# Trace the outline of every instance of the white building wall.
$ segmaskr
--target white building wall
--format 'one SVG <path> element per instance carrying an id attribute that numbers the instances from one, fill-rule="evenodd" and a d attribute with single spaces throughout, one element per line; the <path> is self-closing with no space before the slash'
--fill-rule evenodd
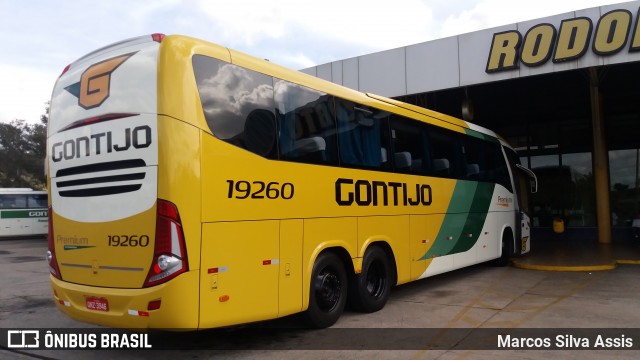
<path id="1" fill-rule="evenodd" d="M 456 36 L 422 43 L 325 64 L 302 70 L 304 72 L 364 92 L 371 92 L 390 97 L 426 92 L 535 75 L 603 65 L 640 61 L 640 51 L 630 52 L 629 47 L 637 26 L 640 1 L 632 1 L 623 3 L 581 10 Z M 588 50 L 583 56 L 576 60 L 559 63 L 553 63 L 551 59 L 540 66 L 530 67 L 520 63 L 518 69 L 487 73 L 486 68 L 494 34 L 509 30 L 517 30 L 524 38 L 528 30 L 537 25 L 545 23 L 552 24 L 559 33 L 561 21 L 584 16 L 590 18 L 593 26 Z M 630 11 L 632 15 L 632 22 L 625 48 L 615 55 L 601 56 L 593 52 L 592 47 L 599 19 L 608 12 L 623 9 Z"/>

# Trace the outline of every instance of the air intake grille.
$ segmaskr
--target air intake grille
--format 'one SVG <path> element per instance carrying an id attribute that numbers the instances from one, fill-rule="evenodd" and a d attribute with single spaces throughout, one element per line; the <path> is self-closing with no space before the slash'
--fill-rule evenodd
<path id="1" fill-rule="evenodd" d="M 61 197 L 88 197 L 118 194 L 136 191 L 142 187 L 142 181 L 146 175 L 146 164 L 144 160 L 140 159 L 134 159 L 130 160 L 125 160 L 92 164 L 61 169 L 56 172 L 56 186 Z"/>

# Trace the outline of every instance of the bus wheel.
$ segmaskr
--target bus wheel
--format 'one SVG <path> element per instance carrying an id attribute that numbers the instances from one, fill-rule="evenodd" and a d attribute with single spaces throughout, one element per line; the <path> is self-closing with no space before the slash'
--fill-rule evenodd
<path id="1" fill-rule="evenodd" d="M 364 256 L 363 261 L 361 274 L 352 283 L 351 290 L 349 295 L 350 303 L 356 310 L 368 313 L 378 311 L 384 307 L 389 297 L 392 285 L 392 272 L 389 258 L 384 250 L 376 245 L 367 250 Z"/>
<path id="2" fill-rule="evenodd" d="M 312 275 L 310 287 L 309 307 L 306 313 L 308 319 L 311 326 L 318 328 L 325 328 L 334 324 L 342 314 L 346 303 L 347 293 L 347 278 L 344 266 L 338 256 L 330 252 L 326 252 L 319 255 L 314 265 Z"/>
<path id="3" fill-rule="evenodd" d="M 510 262 L 510 258 L 513 253 L 513 240 L 511 236 L 505 233 L 502 240 L 502 252 L 501 257 L 494 260 L 491 264 L 495 266 L 507 266 Z"/>

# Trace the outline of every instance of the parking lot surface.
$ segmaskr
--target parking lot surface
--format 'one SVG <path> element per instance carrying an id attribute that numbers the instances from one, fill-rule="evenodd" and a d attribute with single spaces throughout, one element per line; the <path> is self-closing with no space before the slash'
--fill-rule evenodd
<path id="1" fill-rule="evenodd" d="M 56 350 L 52 349 L 40 350 L 21 349 L 8 346 L 7 331 L 19 329 L 96 334 L 112 331 L 69 319 L 56 309 L 50 294 L 48 267 L 45 261 L 46 240 L 40 239 L 0 239 L 0 333 L 0 359 L 170 359 L 181 358 L 204 359 L 222 358 L 239 359 L 250 358 L 273 359 L 367 359 L 374 358 L 397 359 L 629 359 L 640 358 L 640 266 L 623 263 L 605 271 L 544 271 L 511 267 L 499 268 L 479 265 L 396 287 L 384 309 L 371 315 L 347 311 L 333 328 L 322 330 L 303 329 L 298 318 L 292 317 L 263 323 L 191 333 L 149 333 L 153 347 L 139 350 Z"/>

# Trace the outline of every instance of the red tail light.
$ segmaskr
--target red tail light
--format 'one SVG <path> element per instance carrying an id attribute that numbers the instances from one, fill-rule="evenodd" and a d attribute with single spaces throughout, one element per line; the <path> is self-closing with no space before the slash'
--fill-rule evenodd
<path id="1" fill-rule="evenodd" d="M 56 257 L 55 250 L 54 235 L 52 218 L 53 214 L 51 205 L 48 209 L 48 244 L 47 259 L 49 266 L 49 270 L 52 275 L 58 279 L 62 280 L 59 268 Z"/>
<path id="2" fill-rule="evenodd" d="M 177 207 L 173 203 L 163 200 L 158 200 L 157 207 L 156 230 L 156 235 L 153 260 L 145 282 L 144 287 L 149 287 L 163 283 L 175 277 L 184 272 L 188 271 L 188 266 L 185 241 L 180 218 Z"/>
<path id="3" fill-rule="evenodd" d="M 59 77 L 61 77 L 70 69 L 71 65 L 72 64 L 70 64 L 66 66 L 63 70 Z"/>
<path id="4" fill-rule="evenodd" d="M 74 122 L 66 126 L 59 130 L 59 132 L 65 131 L 76 128 L 89 125 L 93 125 L 102 122 L 120 119 L 140 115 L 136 113 L 110 113 L 103 115 L 99 116 L 80 120 Z"/>
<path id="5" fill-rule="evenodd" d="M 164 39 L 165 35 L 166 34 L 159 33 L 155 33 L 151 35 L 151 36 L 153 40 L 159 43 Z"/>

